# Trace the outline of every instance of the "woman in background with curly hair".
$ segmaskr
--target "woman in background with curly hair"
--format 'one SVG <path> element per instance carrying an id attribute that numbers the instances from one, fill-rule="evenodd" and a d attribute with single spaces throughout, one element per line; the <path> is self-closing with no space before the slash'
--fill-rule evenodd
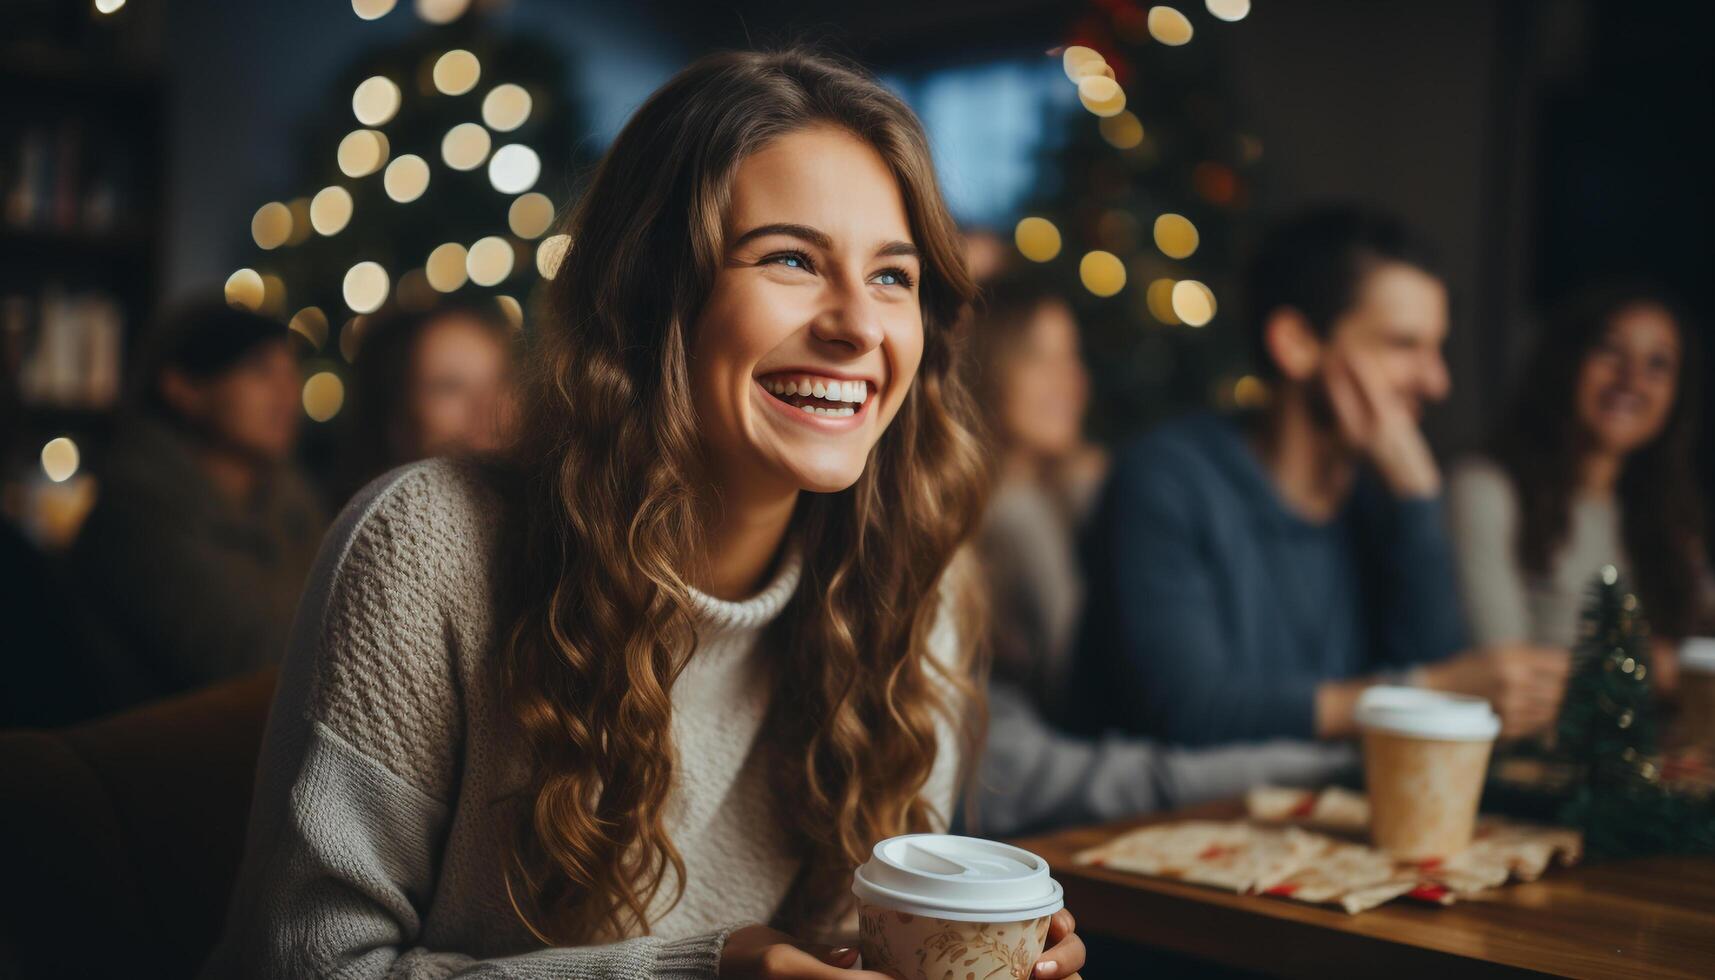
<path id="1" fill-rule="evenodd" d="M 918 121 L 869 76 L 812 54 L 713 55 L 687 68 L 647 101 L 616 140 L 566 230 L 574 243 L 552 282 L 518 447 L 496 466 L 433 461 L 393 472 L 359 494 L 330 538 L 298 623 L 266 742 L 245 864 L 225 939 L 207 973 L 256 977 L 850 977 L 855 952 L 809 943 L 848 921 L 850 875 L 881 837 L 946 828 L 978 704 L 954 558 L 979 516 L 985 479 L 968 400 L 952 372 L 952 327 L 971 290 Z M 1084 949 L 1061 912 L 1035 977 L 1069 977 L 1082 966 Z"/>

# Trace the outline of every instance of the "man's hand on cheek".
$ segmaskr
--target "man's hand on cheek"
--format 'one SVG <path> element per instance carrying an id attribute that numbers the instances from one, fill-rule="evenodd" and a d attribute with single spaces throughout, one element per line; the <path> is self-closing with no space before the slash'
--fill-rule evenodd
<path id="1" fill-rule="evenodd" d="M 1384 383 L 1374 365 L 1361 355 L 1331 349 L 1327 356 L 1327 390 L 1332 409 L 1344 437 L 1373 463 L 1396 497 L 1409 498 L 1433 497 L 1440 491 L 1440 471 L 1413 414 L 1401 398 Z"/>

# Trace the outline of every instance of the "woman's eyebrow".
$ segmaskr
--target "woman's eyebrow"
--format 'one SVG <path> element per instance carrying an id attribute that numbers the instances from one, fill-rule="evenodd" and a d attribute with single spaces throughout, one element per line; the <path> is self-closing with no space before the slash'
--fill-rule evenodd
<path id="1" fill-rule="evenodd" d="M 739 235 L 729 246 L 729 251 L 735 251 L 756 239 L 772 235 L 780 235 L 798 238 L 826 251 L 832 250 L 832 240 L 827 234 L 811 226 L 792 223 L 770 223 L 753 228 Z M 911 257 L 920 257 L 919 249 L 910 242 L 894 240 L 882 244 L 874 254 L 878 257 L 902 256 Z"/>

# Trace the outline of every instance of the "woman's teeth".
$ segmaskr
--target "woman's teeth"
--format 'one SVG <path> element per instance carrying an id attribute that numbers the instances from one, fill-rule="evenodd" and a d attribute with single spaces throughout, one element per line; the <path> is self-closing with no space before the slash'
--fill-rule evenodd
<path id="1" fill-rule="evenodd" d="M 770 393 L 809 414 L 827 417 L 848 417 L 854 415 L 858 408 L 869 397 L 868 382 L 861 380 L 853 381 L 811 377 L 766 378 L 760 382 Z"/>

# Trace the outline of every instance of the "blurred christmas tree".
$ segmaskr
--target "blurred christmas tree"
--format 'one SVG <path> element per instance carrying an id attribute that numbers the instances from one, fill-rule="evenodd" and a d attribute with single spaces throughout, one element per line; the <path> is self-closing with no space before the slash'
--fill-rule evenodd
<path id="1" fill-rule="evenodd" d="M 1263 151 L 1259 141 L 1247 135 L 1238 108 L 1228 96 L 1222 49 L 1199 34 L 1231 27 L 1249 12 L 1249 0 L 1206 0 L 1203 10 L 1157 5 L 1145 9 L 1127 0 L 1100 0 L 1073 25 L 1059 56 L 1085 110 L 1045 167 L 1054 176 L 1015 231 L 1016 244 L 1027 259 L 1048 264 L 1077 302 L 1097 401 L 1093 419 L 1102 436 L 1119 436 L 1186 406 L 1257 404 L 1263 396 L 1263 384 L 1249 373 L 1250 343 L 1233 314 L 1241 256 L 1253 223 L 1254 176 Z"/>
<path id="2" fill-rule="evenodd" d="M 520 326 L 530 292 L 564 249 L 564 240 L 549 235 L 557 213 L 573 199 L 593 157 L 580 138 L 585 128 L 563 94 L 567 66 L 562 53 L 532 38 L 499 36 L 482 13 L 457 0 L 419 0 L 414 9 L 424 26 L 402 42 L 377 45 L 341 72 L 328 94 L 326 113 L 302 126 L 299 181 L 282 199 L 264 204 L 254 215 L 250 232 L 259 253 L 227 281 L 228 301 L 279 316 L 316 351 L 308 368 L 321 387 L 306 387 L 306 410 L 320 422 L 337 412 L 343 365 L 354 357 L 366 317 L 393 307 L 422 310 L 444 295 L 489 296 Z M 369 21 L 393 11 L 392 0 L 355 0 L 355 15 Z"/>
<path id="3" fill-rule="evenodd" d="M 1715 853 L 1715 797 L 1678 791 L 1663 780 L 1649 676 L 1648 627 L 1635 595 L 1624 589 L 1614 566 L 1604 566 L 1585 611 L 1557 729 L 1557 750 L 1574 768 L 1576 775 L 1571 796 L 1561 811 L 1561 821 L 1584 831 L 1587 848 L 1594 854 L 1613 857 L 1657 853 Z"/>

